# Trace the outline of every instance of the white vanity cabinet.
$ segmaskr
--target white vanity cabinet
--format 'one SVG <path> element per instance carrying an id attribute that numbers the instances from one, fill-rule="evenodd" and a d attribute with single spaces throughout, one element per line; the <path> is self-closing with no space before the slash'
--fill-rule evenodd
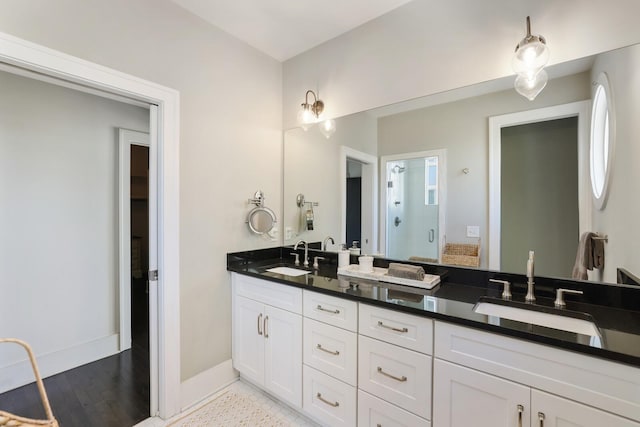
<path id="1" fill-rule="evenodd" d="M 233 307 L 232 342 L 233 366 L 245 378 L 293 406 L 302 408 L 302 290 L 295 288 L 281 285 L 233 273 L 232 278 L 232 303 Z"/>
<path id="2" fill-rule="evenodd" d="M 380 308 L 364 304 L 359 304 L 358 395 L 358 425 L 363 426 L 387 425 L 393 419 L 393 426 L 429 426 L 431 415 L 431 394 L 433 321 L 427 318 Z M 386 414 L 380 412 L 381 406 L 376 405 L 380 400 L 389 410 Z M 382 419 L 388 420 L 383 424 Z"/>
<path id="3" fill-rule="evenodd" d="M 640 369 L 528 342 L 440 322 L 435 323 L 435 342 L 433 418 L 434 427 L 490 426 L 495 427 L 640 427 Z"/>

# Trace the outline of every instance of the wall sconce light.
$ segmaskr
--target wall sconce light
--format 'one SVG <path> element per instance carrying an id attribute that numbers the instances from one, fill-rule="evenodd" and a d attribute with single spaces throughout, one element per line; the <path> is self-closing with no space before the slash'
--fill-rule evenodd
<path id="1" fill-rule="evenodd" d="M 530 100 L 534 100 L 547 84 L 548 76 L 544 68 L 549 59 L 549 51 L 544 37 L 540 35 L 531 35 L 531 29 L 530 18 L 528 15 L 526 19 L 527 32 L 526 36 L 520 41 L 516 47 L 514 56 L 512 60 L 512 66 L 517 75 L 514 85 L 517 92 Z"/>
<path id="2" fill-rule="evenodd" d="M 306 131 L 315 123 L 320 123 L 319 128 L 321 132 L 326 138 L 330 138 L 336 130 L 336 122 L 332 119 L 322 120 L 322 113 L 324 110 L 324 102 L 318 98 L 313 90 L 307 90 L 305 97 L 305 102 L 301 104 L 301 108 L 297 115 L 297 119 L 298 123 L 303 130 Z M 310 94 L 313 98 L 313 102 L 310 103 L 309 98 Z"/>

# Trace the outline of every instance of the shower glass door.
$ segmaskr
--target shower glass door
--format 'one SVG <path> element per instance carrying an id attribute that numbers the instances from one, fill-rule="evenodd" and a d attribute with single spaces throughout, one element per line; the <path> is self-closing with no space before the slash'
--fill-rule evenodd
<path id="1" fill-rule="evenodd" d="M 386 257 L 394 259 L 413 259 L 429 262 L 439 262 L 441 201 L 442 197 L 441 190 L 441 169 L 443 160 L 439 154 L 416 157 L 408 153 L 405 158 L 395 157 L 386 161 L 386 252 Z"/>

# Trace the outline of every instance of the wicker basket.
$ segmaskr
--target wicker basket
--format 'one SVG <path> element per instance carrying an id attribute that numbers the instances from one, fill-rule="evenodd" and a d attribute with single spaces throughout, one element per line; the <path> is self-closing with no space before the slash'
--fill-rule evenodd
<path id="1" fill-rule="evenodd" d="M 29 357 L 37 384 L 38 389 L 47 418 L 46 420 L 38 420 L 22 417 L 0 410 L 0 426 L 23 427 L 34 427 L 38 426 L 55 427 L 60 427 L 52 412 L 36 362 L 35 357 L 31 348 L 26 342 L 17 339 L 9 338 L 0 338 L 0 343 L 14 343 L 22 346 L 26 351 Z"/>
<path id="2" fill-rule="evenodd" d="M 457 243 L 445 243 L 442 258 L 442 264 L 475 267 L 480 267 L 480 256 L 481 250 L 480 239 L 477 244 Z"/>

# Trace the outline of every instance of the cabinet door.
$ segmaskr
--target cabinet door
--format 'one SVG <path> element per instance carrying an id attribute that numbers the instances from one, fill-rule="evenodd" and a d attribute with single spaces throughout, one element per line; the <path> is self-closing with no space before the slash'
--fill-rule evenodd
<path id="1" fill-rule="evenodd" d="M 267 305 L 265 309 L 264 327 L 265 357 L 265 388 L 294 407 L 302 408 L 302 316 Z"/>
<path id="2" fill-rule="evenodd" d="M 265 358 L 264 357 L 265 352 L 264 348 L 265 342 L 263 335 L 264 310 L 264 305 L 253 300 L 236 295 L 234 296 L 233 317 L 233 365 L 242 375 L 258 385 L 264 385 Z"/>
<path id="3" fill-rule="evenodd" d="M 451 363 L 436 359 L 434 363 L 434 394 L 433 427 L 530 427 L 530 388 Z"/>
<path id="4" fill-rule="evenodd" d="M 532 390 L 531 397 L 531 425 L 537 427 L 640 427 L 640 424 L 605 412 L 600 410 L 562 398 L 536 390 Z"/>

